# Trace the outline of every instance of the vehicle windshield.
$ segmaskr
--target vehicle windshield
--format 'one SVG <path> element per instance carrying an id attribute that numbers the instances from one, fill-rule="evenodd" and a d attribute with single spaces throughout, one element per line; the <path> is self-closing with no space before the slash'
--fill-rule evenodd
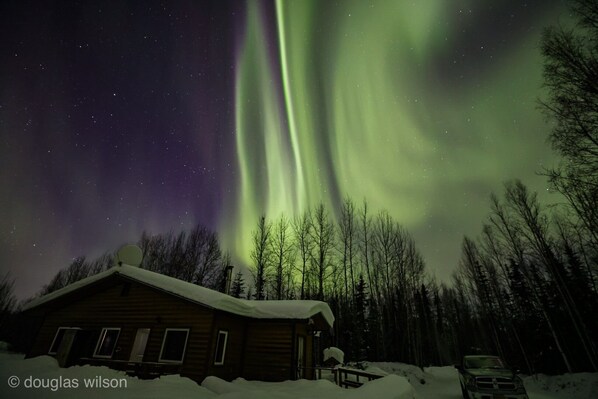
<path id="1" fill-rule="evenodd" d="M 501 359 L 497 357 L 468 357 L 464 359 L 464 364 L 465 368 L 504 368 L 504 365 Z"/>

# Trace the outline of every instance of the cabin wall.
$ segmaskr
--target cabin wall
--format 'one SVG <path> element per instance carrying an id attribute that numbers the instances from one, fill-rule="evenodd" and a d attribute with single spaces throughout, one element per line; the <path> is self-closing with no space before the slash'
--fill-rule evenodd
<path id="1" fill-rule="evenodd" d="M 243 378 L 251 380 L 274 381 L 281 381 L 291 379 L 292 370 L 291 369 L 294 344 L 293 323 L 288 321 L 273 321 L 249 320 L 247 324 L 247 330 L 244 361 L 242 374 Z"/>
<path id="2" fill-rule="evenodd" d="M 243 347 L 245 343 L 245 337 L 247 326 L 247 319 L 219 311 L 215 311 L 214 316 L 211 338 L 211 349 L 208 361 L 208 375 L 212 375 L 230 381 L 242 375 L 244 355 Z M 220 330 L 228 332 L 228 335 L 223 365 L 215 365 L 216 347 L 218 335 Z"/>
<path id="3" fill-rule="evenodd" d="M 38 316 L 43 315 L 43 321 L 27 357 L 47 355 L 59 327 L 76 327 L 82 329 L 77 333 L 78 341 L 75 359 L 83 358 L 82 363 L 99 364 L 121 369 L 127 368 L 138 328 L 149 328 L 150 332 L 143 359 L 144 366 L 158 363 L 166 328 L 190 329 L 183 363 L 165 368 L 162 363 L 157 366 L 159 372 L 179 373 L 200 382 L 209 374 L 229 381 L 241 377 L 252 380 L 279 381 L 300 378 L 313 378 L 313 336 L 306 320 L 252 319 L 205 307 L 168 293 L 119 276 L 115 276 L 63 296 L 33 311 Z M 92 358 L 102 328 L 121 328 L 114 354 L 111 359 Z M 221 329 L 228 332 L 224 364 L 214 365 L 218 333 Z M 300 376 L 297 369 L 298 360 L 297 348 L 299 335 L 304 337 L 304 372 Z"/>
<path id="4" fill-rule="evenodd" d="M 207 374 L 207 363 L 206 354 L 211 352 L 209 348 L 212 329 L 213 311 L 166 293 L 138 283 L 120 280 L 103 286 L 87 289 L 82 293 L 69 297 L 69 302 L 64 302 L 47 313 L 33 345 L 27 356 L 47 355 L 58 327 L 80 327 L 90 337 L 81 356 L 91 358 L 102 327 L 117 327 L 121 329 L 114 354 L 110 360 L 128 362 L 138 328 L 151 328 L 143 362 L 158 362 L 160 352 L 166 328 L 189 328 L 189 333 L 181 373 L 200 382 Z M 128 291 L 124 290 L 125 284 L 130 284 Z M 105 359 L 99 359 L 100 364 Z"/>
<path id="5" fill-rule="evenodd" d="M 301 378 L 313 379 L 313 336 L 308 330 L 306 322 L 291 320 L 251 320 L 222 312 L 215 312 L 212 337 L 211 352 L 209 359 L 208 375 L 212 375 L 230 381 L 240 376 L 249 380 L 280 381 L 294 379 L 297 375 L 297 336 L 303 336 L 305 340 L 304 349 L 304 370 Z M 228 332 L 228 337 L 224 365 L 214 365 L 217 337 L 220 330 Z"/>

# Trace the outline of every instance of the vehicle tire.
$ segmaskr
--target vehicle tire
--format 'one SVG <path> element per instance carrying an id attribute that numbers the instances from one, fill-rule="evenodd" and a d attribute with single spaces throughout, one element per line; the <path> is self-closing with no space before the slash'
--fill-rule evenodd
<path id="1" fill-rule="evenodd" d="M 462 394 L 463 399 L 470 399 L 469 396 L 468 392 L 467 391 L 463 386 L 464 385 L 460 384 L 461 388 Z"/>

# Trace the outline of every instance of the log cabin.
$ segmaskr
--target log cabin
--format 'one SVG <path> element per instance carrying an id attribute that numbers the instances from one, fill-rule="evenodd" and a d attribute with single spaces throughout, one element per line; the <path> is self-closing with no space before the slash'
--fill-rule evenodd
<path id="1" fill-rule="evenodd" d="M 335 318 L 325 302 L 303 300 L 257 301 L 238 299 L 213 290 L 133 266 L 120 265 L 33 300 L 24 306 L 24 310 L 31 319 L 37 320 L 35 334 L 26 357 L 45 355 L 55 356 L 62 367 L 85 364 L 103 365 L 145 378 L 150 378 L 165 374 L 180 374 L 200 382 L 207 376 L 215 376 L 228 380 L 240 377 L 253 380 L 276 381 L 313 378 L 316 355 L 314 341 L 321 331 L 330 331 Z"/>

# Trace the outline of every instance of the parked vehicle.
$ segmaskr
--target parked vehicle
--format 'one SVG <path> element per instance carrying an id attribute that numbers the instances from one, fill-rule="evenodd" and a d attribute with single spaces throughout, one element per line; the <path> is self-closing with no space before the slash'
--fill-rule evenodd
<path id="1" fill-rule="evenodd" d="M 463 363 L 455 366 L 459 371 L 459 377 L 462 393 L 464 399 L 528 399 L 527 394 L 522 381 L 516 374 L 515 370 L 508 368 L 500 357 L 487 355 L 472 355 L 463 357 Z"/>

